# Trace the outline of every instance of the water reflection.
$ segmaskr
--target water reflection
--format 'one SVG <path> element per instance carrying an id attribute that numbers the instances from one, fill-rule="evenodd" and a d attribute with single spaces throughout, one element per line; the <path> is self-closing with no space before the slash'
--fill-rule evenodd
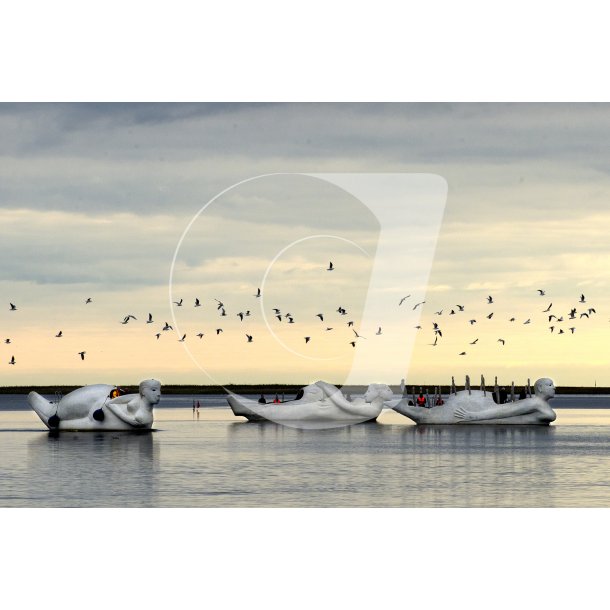
<path id="1" fill-rule="evenodd" d="M 159 458 L 153 432 L 74 432 L 63 431 L 41 434 L 27 443 L 28 470 L 36 475 L 28 478 L 29 495 L 33 498 L 43 497 L 45 506 L 149 506 L 155 505 L 156 481 Z"/>

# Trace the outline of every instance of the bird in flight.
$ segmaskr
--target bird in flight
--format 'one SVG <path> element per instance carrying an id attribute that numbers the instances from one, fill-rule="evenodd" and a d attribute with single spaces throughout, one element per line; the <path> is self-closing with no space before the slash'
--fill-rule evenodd
<path id="1" fill-rule="evenodd" d="M 243 321 L 244 315 L 244 313 L 242 312 L 238 312 L 240 313 L 236 314 L 239 318 L 240 316 L 240 321 Z"/>
<path id="2" fill-rule="evenodd" d="M 458 307 L 459 311 L 464 311 L 464 306 L 462 305 L 457 304 L 456 306 Z"/>
<path id="3" fill-rule="evenodd" d="M 439 336 L 435 336 L 435 338 L 434 343 L 430 344 L 427 345 L 435 346 L 437 345 L 438 337 Z"/>
<path id="4" fill-rule="evenodd" d="M 17 308 L 13 303 L 9 303 L 10 305 L 10 311 L 16 311 L 17 309 Z"/>
<path id="5" fill-rule="evenodd" d="M 77 353 L 80 355 L 82 361 L 83 360 L 85 359 L 85 356 L 86 352 L 84 351 L 80 352 Z"/>
<path id="6" fill-rule="evenodd" d="M 379 327 L 377 333 L 376 331 L 376 335 L 380 335 L 382 334 L 382 330 L 381 327 Z"/>
<path id="7" fill-rule="evenodd" d="M 410 294 L 402 298 L 401 299 L 399 303 L 399 306 L 401 306 L 404 301 L 411 296 Z"/>
<path id="8" fill-rule="evenodd" d="M 333 271 L 334 269 L 334 267 L 332 261 L 329 262 L 329 268 L 328 266 L 327 271 Z"/>
<path id="9" fill-rule="evenodd" d="M 195 302 L 194 307 L 200 307 L 201 305 L 200 300 L 197 298 L 195 298 Z"/>
<path id="10" fill-rule="evenodd" d="M 493 315 L 493 312 L 490 313 L 490 314 L 486 316 L 488 319 L 491 319 Z"/>
<path id="11" fill-rule="evenodd" d="M 329 331 L 333 330 L 333 327 L 328 327 L 324 330 Z"/>
<path id="12" fill-rule="evenodd" d="M 531 319 L 528 319 L 522 323 L 525 325 L 525 324 L 529 324 L 531 323 Z"/>
<path id="13" fill-rule="evenodd" d="M 580 314 L 580 318 L 585 317 L 589 318 L 589 314 L 584 312 Z"/>
<path id="14" fill-rule="evenodd" d="M 366 340 L 366 337 L 364 337 L 358 334 L 357 331 L 352 328 L 352 332 L 355 334 L 356 338 L 365 338 Z"/>
<path id="15" fill-rule="evenodd" d="M 435 312 L 434 311 L 435 315 L 440 315 L 438 316 L 442 315 L 443 311 L 442 309 L 439 311 Z"/>
<path id="16" fill-rule="evenodd" d="M 16 363 L 14 355 L 11 357 L 11 361 L 10 359 L 9 364 L 13 365 L 17 364 Z"/>
<path id="17" fill-rule="evenodd" d="M 467 354 L 466 353 L 465 351 L 458 354 L 458 355 L 462 356 Z"/>
<path id="18" fill-rule="evenodd" d="M 552 306 L 552 301 L 547 308 L 548 309 L 546 309 L 541 312 L 545 313 L 549 312 Z"/>
<path id="19" fill-rule="evenodd" d="M 538 291 L 540 294 L 540 296 L 544 296 L 545 295 L 545 291 L 541 289 L 538 289 Z"/>
<path id="20" fill-rule="evenodd" d="M 554 332 L 555 326 L 553 325 L 554 326 L 550 326 L 549 328 L 552 334 Z"/>
<path id="21" fill-rule="evenodd" d="M 347 323 L 348 327 L 353 327 L 354 322 L 352 321 L 350 321 Z"/>
<path id="22" fill-rule="evenodd" d="M 572 334 L 574 334 L 575 328 L 576 327 L 570 327 L 569 330 L 570 330 Z"/>
<path id="23" fill-rule="evenodd" d="M 488 296 L 487 298 L 487 302 L 488 304 L 492 304 L 493 303 L 493 299 L 492 296 Z"/>
<path id="24" fill-rule="evenodd" d="M 413 310 L 414 310 L 419 306 L 425 303 L 425 301 L 418 303 L 414 305 Z"/>
<path id="25" fill-rule="evenodd" d="M 585 303 L 586 302 L 585 297 L 585 295 L 583 294 L 581 294 L 580 301 L 578 302 L 583 303 Z"/>
<path id="26" fill-rule="evenodd" d="M 355 347 L 356 343 L 355 341 L 348 342 L 353 346 L 351 347 Z"/>
<path id="27" fill-rule="evenodd" d="M 471 345 L 475 345 L 478 341 L 478 338 L 477 338 L 472 342 L 470 342 Z"/>
<path id="28" fill-rule="evenodd" d="M 596 312 L 597 311 L 593 308 L 589 308 L 588 311 L 589 314 L 595 314 Z"/>
<path id="29" fill-rule="evenodd" d="M 217 329 L 216 330 L 216 334 L 219 335 L 222 331 L 223 333 L 223 329 L 219 328 Z"/>
<path id="30" fill-rule="evenodd" d="M 337 310 L 338 313 L 340 313 L 340 315 L 346 315 L 347 311 L 343 308 L 340 306 Z"/>
<path id="31" fill-rule="evenodd" d="M 85 304 L 91 303 L 92 301 L 92 299 L 91 298 L 87 298 L 85 302 Z"/>
<path id="32" fill-rule="evenodd" d="M 196 335 L 196 336 L 201 339 L 202 339 L 204 335 L 205 334 L 201 332 Z"/>
<path id="33" fill-rule="evenodd" d="M 282 320 L 282 316 L 280 315 L 276 315 L 275 317 L 281 322 Z"/>
<path id="34" fill-rule="evenodd" d="M 502 343 L 503 346 L 505 344 L 505 340 L 501 338 L 500 337 L 497 341 Z"/>
<path id="35" fill-rule="evenodd" d="M 184 335 L 177 341 L 181 342 L 184 342 L 186 338 L 186 334 L 182 334 Z"/>
<path id="36" fill-rule="evenodd" d="M 10 338 L 6 338 L 4 342 L 6 343 L 4 344 L 9 344 L 11 343 L 11 339 Z"/>
<path id="37" fill-rule="evenodd" d="M 257 290 L 257 294 L 255 295 L 254 296 L 258 298 L 261 297 L 261 290 L 259 287 Z"/>
<path id="38" fill-rule="evenodd" d="M 154 322 L 153 319 L 152 315 L 150 312 L 148 315 L 148 319 L 146 323 L 149 324 Z"/>
<path id="39" fill-rule="evenodd" d="M 319 317 L 322 322 L 323 320 L 323 314 L 321 313 L 317 314 L 316 313 L 316 317 Z"/>
<path id="40" fill-rule="evenodd" d="M 469 319 L 469 323 L 472 325 L 477 322 L 476 321 L 475 319 L 471 319 L 470 321 Z"/>
<path id="41" fill-rule="evenodd" d="M 125 316 L 121 324 L 126 324 L 128 323 L 130 319 L 132 319 L 136 320 L 137 318 L 134 316 L 130 314 L 126 316 Z"/>
<path id="42" fill-rule="evenodd" d="M 183 300 L 181 297 L 180 301 L 176 302 L 173 303 L 177 305 L 178 306 L 182 306 L 183 302 Z"/>
<path id="43" fill-rule="evenodd" d="M 515 318 L 513 317 L 509 319 L 509 322 L 515 322 Z"/>
<path id="44" fill-rule="evenodd" d="M 558 334 L 564 334 L 564 330 L 562 329 L 560 329 Z"/>
<path id="45" fill-rule="evenodd" d="M 293 324 L 294 323 L 294 319 L 293 317 L 288 315 L 289 316 L 285 316 L 288 318 L 288 322 L 289 324 Z"/>
<path id="46" fill-rule="evenodd" d="M 64 335 L 63 334 L 61 330 L 55 335 L 56 338 L 60 338 Z"/>
<path id="47" fill-rule="evenodd" d="M 173 330 L 173 327 L 166 322 L 163 328 L 161 329 L 164 331 Z"/>
<path id="48" fill-rule="evenodd" d="M 219 315 L 223 316 L 227 316 L 226 312 L 224 308 L 225 307 L 221 308 L 221 314 Z"/>
<path id="49" fill-rule="evenodd" d="M 305 337 L 304 337 L 306 345 L 309 342 L 311 337 L 307 336 Z"/>
<path id="50" fill-rule="evenodd" d="M 220 301 L 217 299 L 213 299 L 218 302 L 217 310 L 219 310 L 224 307 L 224 304 Z"/>
<path id="51" fill-rule="evenodd" d="M 246 334 L 247 340 L 247 342 L 252 342 L 253 340 L 253 336 L 248 334 Z"/>
<path id="52" fill-rule="evenodd" d="M 161 333 L 156 333 L 155 335 L 157 339 L 159 339 L 161 335 Z"/>

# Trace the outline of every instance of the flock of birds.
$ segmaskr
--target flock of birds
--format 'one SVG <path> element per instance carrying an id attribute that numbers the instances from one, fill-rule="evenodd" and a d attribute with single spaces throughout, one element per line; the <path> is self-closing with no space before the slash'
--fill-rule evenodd
<path id="1" fill-rule="evenodd" d="M 588 318 L 596 314 L 595 308 L 588 306 L 585 295 L 581 294 L 576 307 L 571 307 L 565 314 L 552 313 L 553 302 L 541 311 L 548 317 L 549 331 L 558 335 L 567 334 L 566 330 L 574 334 L 576 330 L 576 325 L 568 326 L 563 330 L 561 323 Z M 339 314 L 333 318 L 322 312 L 315 315 L 321 323 L 327 322 L 322 326 L 324 334 L 334 331 L 336 322 L 346 325 L 353 335 L 347 343 L 355 348 L 357 339 L 367 339 L 355 329 L 353 320 L 343 321 L 348 314 L 347 309 L 340 305 L 332 314 Z M 434 312 L 435 319 L 431 322 L 434 341 L 427 345 L 437 346 L 444 335 L 439 318 L 444 315 L 445 309 L 443 308 Z M 468 316 L 464 305 L 457 304 L 448 308 L 447 316 L 459 316 L 466 313 L 467 323 L 472 327 L 478 323 L 478 319 Z M 290 325 L 295 324 L 295 317 L 291 312 L 282 313 L 281 308 L 272 308 L 274 318 L 279 322 L 283 321 Z M 215 298 L 215 308 L 220 320 L 229 317 L 224 302 Z M 532 323 L 532 317 L 518 321 L 515 315 L 506 320 L 512 324 L 528 325 Z M 175 329 L 166 321 L 159 331 L 154 335 L 158 341 L 165 332 Z M 126 325 L 139 319 L 134 314 L 126 314 L 119 324 Z M 243 322 L 252 315 L 250 309 L 233 314 Z M 398 300 L 398 307 L 402 307 L 411 297 L 411 293 Z M 254 343 L 254 335 L 244 331 L 245 342 Z M 415 311 L 427 302 L 420 301 L 412 305 L 411 310 Z M 223 327 L 219 324 L 214 330 L 216 337 L 224 332 Z M 304 344 L 309 344 L 312 340 L 312 334 L 303 335 Z M 182 307 L 186 305 L 183 298 L 172 303 L 177 307 Z M 488 295 L 486 305 L 491 306 L 495 303 L 493 295 Z M 83 350 L 74 354 L 84 361 L 87 352 Z M 194 298 L 193 307 L 198 308 L 203 306 L 199 298 Z M 151 312 L 144 323 L 148 325 L 155 323 Z M 16 313 L 19 308 L 14 304 L 9 302 L 9 310 Z M 494 311 L 489 311 L 484 317 L 490 321 L 494 316 Z M 253 297 L 257 299 L 263 297 L 259 287 Z M 203 331 L 193 335 L 201 340 L 206 335 Z M 335 268 L 331 261 L 325 271 L 333 272 Z M 382 334 L 382 326 L 378 326 L 374 334 L 378 336 Z M 500 337 L 496 341 L 504 347 L 506 338 Z M 54 336 L 60 340 L 64 335 L 60 329 Z M 14 354 L 9 361 L 10 366 L 17 364 Z M 539 297 L 545 297 L 546 291 L 538 288 Z M 177 341 L 185 342 L 188 334 L 183 334 Z M 468 352 L 464 349 L 456 355 L 465 357 Z M 477 345 L 479 337 L 469 342 L 471 346 Z M 86 306 L 94 300 L 90 297 L 84 300 Z M 3 343 L 11 345 L 11 338 L 6 338 Z M 414 329 L 423 330 L 422 324 L 418 324 Z M 331 317 L 335 321 L 331 327 L 328 323 Z M 577 306 L 586 306 L 579 311 Z"/>

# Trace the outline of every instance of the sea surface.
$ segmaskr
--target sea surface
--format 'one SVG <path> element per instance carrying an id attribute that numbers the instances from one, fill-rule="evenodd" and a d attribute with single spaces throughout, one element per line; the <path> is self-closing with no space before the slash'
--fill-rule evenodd
<path id="1" fill-rule="evenodd" d="M 142 433 L 92 432 L 50 434 L 21 395 L 0 395 L 0 507 L 610 507 L 610 396 L 558 396 L 551 403 L 559 416 L 551 426 L 416 426 L 395 412 L 384 411 L 378 422 L 328 430 L 299 430 L 271 423 L 249 423 L 231 413 L 223 396 L 164 396 L 155 413 L 154 431 Z M 192 411 L 193 399 L 201 401 L 199 416 Z"/>

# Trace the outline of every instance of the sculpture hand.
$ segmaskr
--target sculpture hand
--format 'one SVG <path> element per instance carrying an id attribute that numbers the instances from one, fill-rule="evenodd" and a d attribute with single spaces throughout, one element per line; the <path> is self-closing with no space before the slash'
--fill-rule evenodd
<path id="1" fill-rule="evenodd" d="M 471 421 L 475 419 L 475 414 L 467 410 L 462 407 L 457 407 L 454 412 L 455 419 L 466 421 Z"/>

